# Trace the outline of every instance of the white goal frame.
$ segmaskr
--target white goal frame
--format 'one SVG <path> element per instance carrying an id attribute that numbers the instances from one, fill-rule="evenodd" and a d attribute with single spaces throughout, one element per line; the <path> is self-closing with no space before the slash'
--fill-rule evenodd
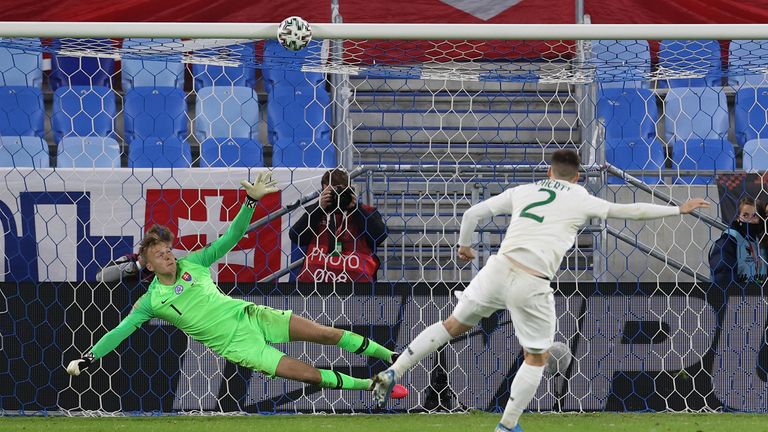
<path id="1" fill-rule="evenodd" d="M 714 39 L 768 39 L 768 24 L 542 24 L 392 24 L 370 23 L 311 23 L 314 38 L 361 40 L 377 39 L 384 40 L 580 40 L 607 39 L 626 40 L 635 39 L 689 39 L 693 40 Z M 231 38 L 276 39 L 278 23 L 175 23 L 160 22 L 146 23 L 98 22 L 20 22 L 0 22 L 0 37 L 20 37 L 125 38 L 144 37 L 167 38 Z"/>

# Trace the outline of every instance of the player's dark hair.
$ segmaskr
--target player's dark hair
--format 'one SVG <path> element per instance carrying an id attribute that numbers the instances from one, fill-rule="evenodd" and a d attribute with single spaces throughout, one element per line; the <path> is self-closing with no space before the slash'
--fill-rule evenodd
<path id="1" fill-rule="evenodd" d="M 569 180 L 575 177 L 578 173 L 581 164 L 579 156 L 574 150 L 566 149 L 561 149 L 553 152 L 551 159 L 551 166 L 553 174 L 556 178 Z"/>
<path id="2" fill-rule="evenodd" d="M 148 249 L 157 244 L 164 243 L 166 244 L 173 243 L 174 237 L 173 233 L 166 227 L 155 223 L 146 233 L 144 238 L 142 240 L 139 249 L 139 254 L 142 258 L 144 262 L 147 262 L 147 253 Z"/>
<path id="3" fill-rule="evenodd" d="M 333 168 L 324 173 L 321 180 L 321 185 L 344 186 L 349 186 L 350 182 L 348 172 L 342 168 Z"/>

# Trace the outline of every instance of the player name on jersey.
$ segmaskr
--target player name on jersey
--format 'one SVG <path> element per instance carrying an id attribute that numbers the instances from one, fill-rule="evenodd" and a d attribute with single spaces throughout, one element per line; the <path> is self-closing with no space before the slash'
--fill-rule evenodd
<path id="1" fill-rule="evenodd" d="M 545 179 L 547 180 L 541 180 L 536 182 L 537 185 L 555 190 L 570 191 L 572 188 L 565 183 L 557 180 Z"/>

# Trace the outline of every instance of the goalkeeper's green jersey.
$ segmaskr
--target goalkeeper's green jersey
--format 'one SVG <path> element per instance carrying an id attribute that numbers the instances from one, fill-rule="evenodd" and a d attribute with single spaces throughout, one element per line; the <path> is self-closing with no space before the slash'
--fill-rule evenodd
<path id="1" fill-rule="evenodd" d="M 114 349 L 144 323 L 152 318 L 160 318 L 174 325 L 199 342 L 220 353 L 229 345 L 240 320 L 245 314 L 244 308 L 252 303 L 230 297 L 222 293 L 212 279 L 210 266 L 231 250 L 244 235 L 254 211 L 244 204 L 224 235 L 206 247 L 184 257 L 177 262 L 176 282 L 172 285 L 161 285 L 156 275 L 145 294 L 141 296 L 128 316 L 123 319 L 118 326 L 102 337 L 93 347 L 91 352 L 96 360 Z"/>

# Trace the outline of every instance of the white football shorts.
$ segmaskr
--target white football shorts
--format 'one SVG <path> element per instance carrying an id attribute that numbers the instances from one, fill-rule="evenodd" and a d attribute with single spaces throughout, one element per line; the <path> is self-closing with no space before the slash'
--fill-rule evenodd
<path id="1" fill-rule="evenodd" d="M 456 293 L 459 301 L 452 315 L 461 323 L 474 326 L 482 319 L 501 309 L 509 310 L 514 328 L 515 334 L 524 349 L 536 352 L 547 349 L 553 344 L 556 327 L 555 300 L 550 281 L 513 268 L 504 257 L 492 255 L 486 264 L 472 280 L 466 290 Z"/>

